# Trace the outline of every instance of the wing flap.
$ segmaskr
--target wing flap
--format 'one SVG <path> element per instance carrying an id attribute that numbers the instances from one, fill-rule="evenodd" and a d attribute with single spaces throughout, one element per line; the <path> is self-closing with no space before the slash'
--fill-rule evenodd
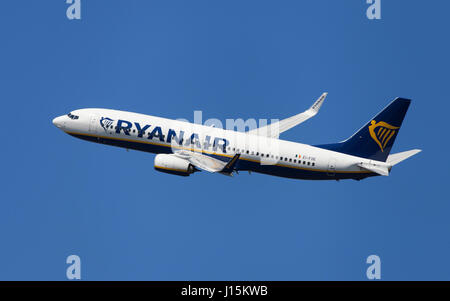
<path id="1" fill-rule="evenodd" d="M 198 168 L 212 173 L 219 172 L 225 167 L 226 163 L 217 159 L 204 155 L 200 153 L 188 151 L 179 151 L 174 154 L 186 160 L 193 165 Z"/>
<path id="2" fill-rule="evenodd" d="M 189 151 L 179 151 L 174 154 L 181 158 L 186 160 L 194 166 L 200 169 L 213 173 L 220 173 L 228 175 L 232 174 L 234 170 L 234 167 L 240 156 L 239 154 L 236 154 L 230 161 L 226 162 L 216 159 L 210 156 L 205 155 L 201 153 Z"/>

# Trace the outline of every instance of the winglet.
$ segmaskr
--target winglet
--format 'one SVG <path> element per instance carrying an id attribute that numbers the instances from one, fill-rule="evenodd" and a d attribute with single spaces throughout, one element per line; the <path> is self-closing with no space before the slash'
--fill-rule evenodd
<path id="1" fill-rule="evenodd" d="M 228 174 L 232 174 L 234 167 L 240 156 L 240 154 L 235 154 L 233 158 L 225 165 L 221 172 L 221 173 Z"/>
<path id="2" fill-rule="evenodd" d="M 317 114 L 317 113 L 322 105 L 328 93 L 326 92 L 319 97 L 309 109 L 312 113 Z"/>

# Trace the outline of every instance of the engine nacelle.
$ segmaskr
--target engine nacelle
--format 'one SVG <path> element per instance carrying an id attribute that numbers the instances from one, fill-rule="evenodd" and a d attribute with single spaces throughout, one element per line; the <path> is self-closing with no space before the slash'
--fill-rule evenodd
<path id="1" fill-rule="evenodd" d="M 191 164 L 187 161 L 172 154 L 159 154 L 155 156 L 154 165 L 155 170 L 166 173 L 182 176 L 188 176 L 194 172 L 198 170 Z"/>

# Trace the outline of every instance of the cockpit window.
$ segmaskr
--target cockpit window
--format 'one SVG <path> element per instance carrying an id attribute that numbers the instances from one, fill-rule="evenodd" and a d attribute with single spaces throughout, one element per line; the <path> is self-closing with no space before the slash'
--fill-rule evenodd
<path id="1" fill-rule="evenodd" d="M 69 114 L 67 114 L 68 117 L 74 120 L 78 119 L 79 117 L 79 116 L 71 114 L 70 112 Z"/>

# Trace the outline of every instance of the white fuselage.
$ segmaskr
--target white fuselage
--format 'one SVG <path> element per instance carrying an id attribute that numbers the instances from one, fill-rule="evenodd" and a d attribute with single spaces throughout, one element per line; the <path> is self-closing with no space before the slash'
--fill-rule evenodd
<path id="1" fill-rule="evenodd" d="M 300 143 L 200 125 L 187 122 L 123 111 L 104 109 L 82 109 L 71 112 L 72 117 L 66 115 L 55 118 L 53 122 L 60 129 L 73 136 L 90 141 L 156 153 L 172 153 L 178 150 L 188 150 L 202 153 L 224 161 L 230 160 L 236 153 L 240 154 L 238 169 L 252 171 L 293 178 L 308 179 L 344 179 L 348 178 L 361 179 L 375 174 L 361 168 L 357 163 L 370 163 L 374 161 Z M 376 162 L 381 165 L 385 162 Z"/>

